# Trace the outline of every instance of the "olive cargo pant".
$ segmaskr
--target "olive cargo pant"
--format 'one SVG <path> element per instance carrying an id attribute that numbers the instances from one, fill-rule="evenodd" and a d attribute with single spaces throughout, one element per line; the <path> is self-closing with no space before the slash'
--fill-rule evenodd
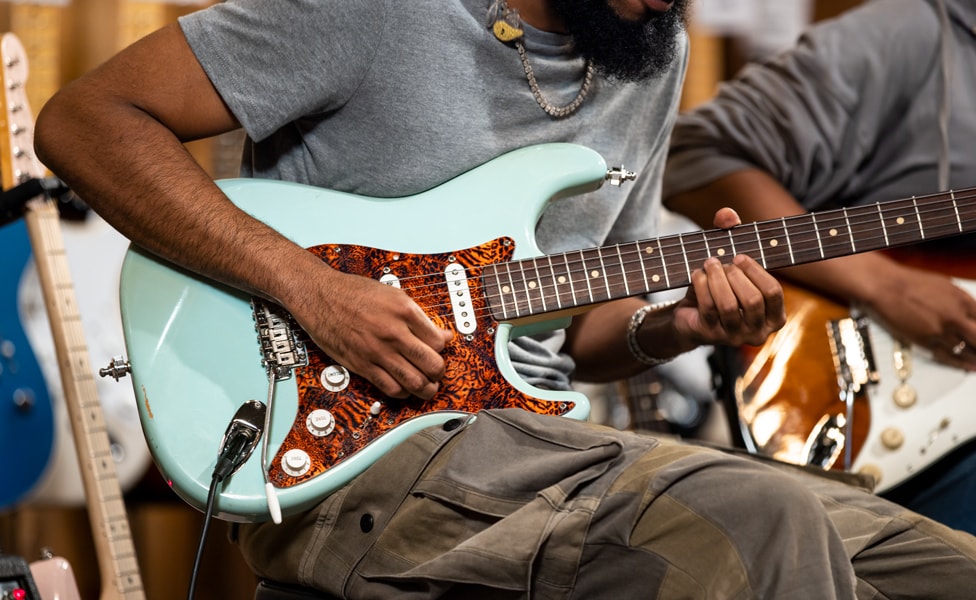
<path id="1" fill-rule="evenodd" d="M 517 410 L 487 411 L 460 428 L 430 428 L 410 438 L 314 509 L 278 524 L 246 524 L 239 529 L 242 553 L 259 576 L 314 587 L 348 598 L 636 599 L 865 598 L 971 599 L 976 589 L 976 538 L 947 528 L 850 485 L 708 449 Z"/>

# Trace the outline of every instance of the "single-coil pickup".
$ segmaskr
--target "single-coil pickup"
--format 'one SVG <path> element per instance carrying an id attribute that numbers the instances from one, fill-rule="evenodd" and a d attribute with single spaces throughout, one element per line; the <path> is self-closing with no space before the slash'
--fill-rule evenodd
<path id="1" fill-rule="evenodd" d="M 454 315 L 457 332 L 467 335 L 473 333 L 477 325 L 474 310 L 472 305 L 470 291 L 464 267 L 457 263 L 451 262 L 445 270 L 445 277 Z"/>

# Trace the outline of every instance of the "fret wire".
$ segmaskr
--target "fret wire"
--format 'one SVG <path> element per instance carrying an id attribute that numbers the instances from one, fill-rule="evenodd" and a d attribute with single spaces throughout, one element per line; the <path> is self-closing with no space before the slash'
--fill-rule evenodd
<path id="1" fill-rule="evenodd" d="M 590 303 L 594 302 L 594 298 L 592 288 L 590 281 L 588 268 L 586 264 L 584 251 L 580 249 L 579 254 L 581 262 L 583 278 L 586 284 L 589 301 Z"/>
<path id="2" fill-rule="evenodd" d="M 528 314 L 532 314 L 534 303 L 532 297 L 531 279 L 527 275 L 524 267 L 526 261 L 519 260 L 518 262 L 522 285 L 523 286 Z"/>
<path id="3" fill-rule="evenodd" d="M 684 263 L 687 281 L 691 282 L 691 271 L 687 255 L 685 248 L 683 236 L 679 234 L 678 239 L 680 245 Z"/>
<path id="4" fill-rule="evenodd" d="M 539 275 L 538 267 L 536 257 L 531 257 L 532 267 L 530 270 L 531 280 L 529 284 L 531 292 L 537 297 L 537 303 L 541 306 L 541 312 L 548 312 L 546 301 L 541 279 Z M 531 287 L 532 283 L 533 281 L 536 287 Z"/>
<path id="5" fill-rule="evenodd" d="M 510 294 L 514 307 L 515 316 L 517 317 L 521 316 L 520 311 L 517 294 L 516 288 L 512 274 L 511 266 L 506 269 L 507 278 L 508 278 Z"/>
<path id="6" fill-rule="evenodd" d="M 636 255 L 638 259 L 640 272 L 644 287 L 645 292 L 650 291 L 650 287 L 647 274 L 648 270 L 644 261 L 644 254 L 640 248 L 640 242 L 633 242 L 636 251 Z"/>
<path id="7" fill-rule="evenodd" d="M 621 248 L 619 244 L 615 244 L 616 252 L 618 261 L 621 271 L 621 273 L 624 285 L 624 290 L 625 296 L 630 296 L 630 288 L 625 265 L 623 257 L 621 253 Z"/>
<path id="8" fill-rule="evenodd" d="M 886 247 L 889 243 L 889 238 L 886 224 L 883 217 L 883 212 L 880 204 L 876 204 L 879 217 L 879 221 L 881 224 L 884 239 Z"/>
<path id="9" fill-rule="evenodd" d="M 542 310 L 549 313 L 549 302 L 546 301 L 546 290 L 553 289 L 557 309 L 560 306 L 558 289 L 556 287 L 556 278 L 552 276 L 552 266 L 548 256 L 540 256 L 532 259 L 532 265 L 535 269 L 536 277 L 539 281 L 539 293 L 542 297 Z M 539 269 L 539 261 L 544 261 L 545 268 Z"/>
<path id="10" fill-rule="evenodd" d="M 613 294 L 610 287 L 609 274 L 604 261 L 602 252 L 597 251 L 596 253 L 599 261 L 600 269 L 599 271 L 602 275 L 604 285 L 608 298 L 612 298 Z"/>
<path id="11" fill-rule="evenodd" d="M 815 232 L 816 239 L 818 247 L 820 258 L 823 259 L 825 255 L 823 247 L 821 234 L 818 220 L 817 219 L 816 213 L 811 213 L 812 218 Z"/>
<path id="12" fill-rule="evenodd" d="M 508 313 L 504 295 L 502 289 L 501 283 L 498 271 L 501 265 L 497 264 L 490 265 L 494 275 L 493 279 L 494 279 L 495 292 L 493 297 L 498 299 L 502 315 L 502 320 L 508 319 Z"/>
<path id="13" fill-rule="evenodd" d="M 786 241 L 787 246 L 791 264 L 795 264 L 795 259 L 792 245 L 792 241 L 787 228 L 786 223 L 785 217 L 781 219 L 784 231 L 784 237 Z"/>
<path id="14" fill-rule="evenodd" d="M 557 305 L 557 309 L 562 309 L 563 306 L 562 301 L 562 291 L 559 286 L 551 257 L 546 257 L 546 262 L 548 266 Z"/>
<path id="15" fill-rule="evenodd" d="M 564 253 L 563 255 L 564 261 L 566 268 L 566 274 L 569 284 L 572 298 L 575 306 L 579 306 L 579 303 L 572 274 L 572 269 L 568 258 L 568 254 Z"/>
<path id="16" fill-rule="evenodd" d="M 845 206 L 842 210 L 846 229 L 847 229 L 848 238 L 851 249 L 852 252 L 856 252 L 856 246 L 854 242 L 853 234 L 851 228 L 850 221 L 848 213 L 848 210 Z"/>
<path id="17" fill-rule="evenodd" d="M 753 227 L 755 234 L 757 245 L 760 255 L 761 262 L 764 268 L 768 267 L 763 246 L 763 242 L 759 230 L 759 226 L 758 222 L 754 222 Z"/>
<path id="18" fill-rule="evenodd" d="M 702 232 L 705 239 L 706 248 L 708 248 L 708 256 L 714 256 L 727 262 L 731 260 L 735 255 L 735 251 L 731 242 L 731 238 L 727 236 L 727 230 L 712 230 L 708 232 Z"/>
<path id="19" fill-rule="evenodd" d="M 694 232 L 689 232 L 681 235 L 682 241 L 682 246 L 686 261 L 686 268 L 692 264 L 702 266 L 707 258 L 711 256 L 708 250 L 707 233 L 703 231 L 698 231 Z M 691 275 L 689 271 L 687 283 L 691 284 Z"/>
<path id="20" fill-rule="evenodd" d="M 666 262 L 662 244 L 661 242 L 661 238 L 658 238 L 657 241 L 659 259 L 661 263 L 662 272 L 664 273 L 665 281 L 667 288 L 671 288 L 670 276 L 668 267 Z"/>
<path id="21" fill-rule="evenodd" d="M 960 216 L 958 205 L 956 201 L 954 191 L 950 190 L 949 192 L 954 211 L 955 216 L 958 227 L 958 231 L 963 232 L 963 227 L 962 222 Z"/>
<path id="22" fill-rule="evenodd" d="M 913 204 L 919 229 L 919 233 L 924 241 L 926 236 L 922 221 L 921 215 L 919 211 L 916 197 L 913 195 L 911 199 Z"/>
<path id="23" fill-rule="evenodd" d="M 548 304 L 546 300 L 546 290 L 551 289 L 556 292 L 555 280 L 551 276 L 551 272 L 548 274 L 546 269 L 539 269 L 538 264 L 541 259 L 551 268 L 548 257 L 538 257 L 533 259 L 533 264 L 539 284 L 539 292 L 541 296 L 543 309 L 544 313 L 549 311 Z M 559 304 L 559 297 L 557 292 L 554 297 L 558 306 Z M 545 280 L 549 277 L 548 281 Z"/>

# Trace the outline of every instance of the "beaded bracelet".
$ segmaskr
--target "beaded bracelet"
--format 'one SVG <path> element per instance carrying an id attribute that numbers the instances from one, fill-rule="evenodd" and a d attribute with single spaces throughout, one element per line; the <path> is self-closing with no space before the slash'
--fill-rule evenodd
<path id="1" fill-rule="evenodd" d="M 626 335 L 628 347 L 633 357 L 646 366 L 651 367 L 662 365 L 669 362 L 675 358 L 675 356 L 660 358 L 650 356 L 641 348 L 637 338 L 637 333 L 643 322 L 646 316 L 649 312 L 670 306 L 676 304 L 677 300 L 644 305 L 633 314 L 629 322 Z"/>

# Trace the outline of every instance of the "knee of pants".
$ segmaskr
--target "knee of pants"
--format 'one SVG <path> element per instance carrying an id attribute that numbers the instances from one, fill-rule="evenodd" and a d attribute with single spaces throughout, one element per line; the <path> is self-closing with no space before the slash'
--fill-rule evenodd
<path id="1" fill-rule="evenodd" d="M 744 529 L 778 537 L 822 535 L 824 530 L 831 527 L 829 517 L 819 496 L 804 483 L 804 476 L 795 476 L 763 464 L 754 463 L 744 459 L 732 458 L 708 465 L 674 482 L 663 494 L 680 504 L 699 518 L 711 522 L 713 526 L 730 532 Z"/>

